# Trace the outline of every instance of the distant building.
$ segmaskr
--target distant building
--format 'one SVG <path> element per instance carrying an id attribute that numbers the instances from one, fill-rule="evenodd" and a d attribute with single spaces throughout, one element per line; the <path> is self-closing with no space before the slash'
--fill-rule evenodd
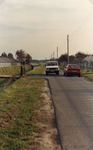
<path id="1" fill-rule="evenodd" d="M 3 67 L 16 65 L 20 65 L 20 62 L 13 58 L 3 57 L 0 56 L 0 67 Z"/>
<path id="2" fill-rule="evenodd" d="M 45 60 L 39 60 L 39 63 L 45 63 L 47 61 Z"/>
<path id="3" fill-rule="evenodd" d="M 93 62 L 93 55 L 89 55 L 82 60 L 84 62 Z"/>
<path id="4" fill-rule="evenodd" d="M 31 59 L 31 63 L 35 63 L 39 64 L 39 60 L 37 60 L 33 59 L 32 61 Z"/>

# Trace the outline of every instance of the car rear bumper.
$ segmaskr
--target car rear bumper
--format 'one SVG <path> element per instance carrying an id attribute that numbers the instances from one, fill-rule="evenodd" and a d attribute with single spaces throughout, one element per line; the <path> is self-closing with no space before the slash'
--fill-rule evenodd
<path id="1" fill-rule="evenodd" d="M 68 75 L 81 75 L 81 73 L 75 72 L 68 72 Z"/>

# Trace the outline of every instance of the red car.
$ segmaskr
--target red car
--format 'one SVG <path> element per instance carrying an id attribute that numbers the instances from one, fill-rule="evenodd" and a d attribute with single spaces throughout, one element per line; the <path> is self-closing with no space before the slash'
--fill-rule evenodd
<path id="1" fill-rule="evenodd" d="M 64 75 L 68 76 L 69 75 L 78 75 L 80 78 L 81 72 L 81 71 L 80 67 L 76 64 L 69 64 L 65 67 L 67 68 L 64 68 Z"/>

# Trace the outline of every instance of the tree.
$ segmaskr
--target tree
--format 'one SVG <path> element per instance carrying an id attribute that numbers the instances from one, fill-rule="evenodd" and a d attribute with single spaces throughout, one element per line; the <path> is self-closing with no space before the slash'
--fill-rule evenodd
<path id="1" fill-rule="evenodd" d="M 4 51 L 1 55 L 3 57 L 7 57 L 7 55 Z"/>
<path id="2" fill-rule="evenodd" d="M 68 55 L 66 54 L 64 54 L 60 56 L 58 60 L 60 62 L 67 62 L 68 58 Z"/>
<path id="3" fill-rule="evenodd" d="M 81 61 L 88 55 L 81 52 L 79 52 L 75 54 L 76 60 Z"/>
<path id="4" fill-rule="evenodd" d="M 28 54 L 27 53 L 26 59 L 26 63 L 29 64 L 30 64 L 30 63 L 32 59 L 32 57 Z"/>
<path id="5" fill-rule="evenodd" d="M 13 58 L 13 54 L 12 53 L 8 53 L 8 58 Z"/>
<path id="6" fill-rule="evenodd" d="M 74 62 L 75 61 L 75 57 L 76 56 L 73 55 L 69 56 L 69 60 L 70 62 Z"/>
<path id="7" fill-rule="evenodd" d="M 21 63 L 25 61 L 26 57 L 26 55 L 24 51 L 22 50 L 24 49 L 21 49 L 16 51 L 16 56 L 17 58 Z"/>

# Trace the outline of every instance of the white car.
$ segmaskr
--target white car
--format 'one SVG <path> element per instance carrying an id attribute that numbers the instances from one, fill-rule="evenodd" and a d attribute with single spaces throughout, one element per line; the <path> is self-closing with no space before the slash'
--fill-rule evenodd
<path id="1" fill-rule="evenodd" d="M 47 61 L 45 67 L 45 71 L 47 76 L 49 72 L 50 73 L 57 73 L 55 74 L 59 75 L 59 71 L 58 62 L 56 61 Z"/>

